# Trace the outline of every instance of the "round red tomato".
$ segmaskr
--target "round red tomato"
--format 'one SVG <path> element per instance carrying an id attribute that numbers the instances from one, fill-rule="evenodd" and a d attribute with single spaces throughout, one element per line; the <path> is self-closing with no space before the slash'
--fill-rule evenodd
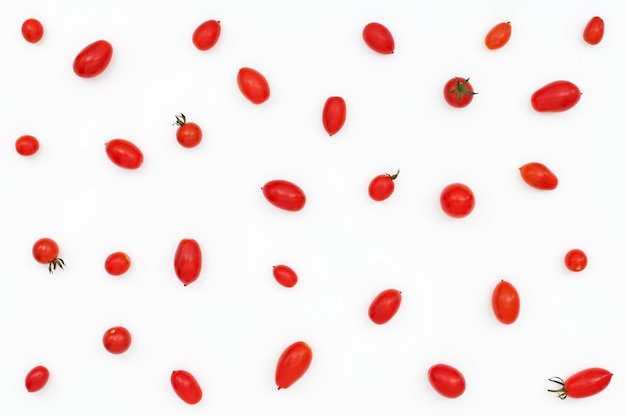
<path id="1" fill-rule="evenodd" d="M 485 45 L 488 49 L 493 50 L 498 49 L 504 46 L 509 40 L 511 36 L 512 30 L 510 22 L 502 22 L 494 26 L 487 34 L 484 41 Z"/>
<path id="2" fill-rule="evenodd" d="M 220 21 L 213 20 L 209 20 L 200 24 L 195 30 L 192 36 L 192 41 L 196 48 L 202 51 L 208 50 L 214 46 L 217 42 L 220 36 L 221 28 Z"/>
<path id="3" fill-rule="evenodd" d="M 436 364 L 431 367 L 428 372 L 428 378 L 431 385 L 440 395 L 450 398 L 456 398 L 460 396 L 464 393 L 466 386 L 466 382 L 462 373 L 453 367 L 445 364 Z"/>
<path id="4" fill-rule="evenodd" d="M 442 191 L 440 197 L 440 203 L 443 210 L 449 216 L 456 218 L 461 218 L 467 216 L 473 211 L 475 204 L 475 198 L 471 189 L 466 185 L 459 183 L 454 183 L 445 187 Z"/>
<path id="5" fill-rule="evenodd" d="M 39 142 L 34 136 L 28 135 L 23 135 L 16 140 L 15 145 L 16 150 L 19 155 L 26 156 L 30 156 L 34 154 L 38 151 L 39 147 Z"/>
<path id="6" fill-rule="evenodd" d="M 285 265 L 277 265 L 273 267 L 273 275 L 276 281 L 280 284 L 284 286 L 289 288 L 295 286 L 298 280 L 297 275 L 293 269 Z"/>
<path id="7" fill-rule="evenodd" d="M 531 97 L 531 106 L 538 112 L 561 112 L 573 108 L 579 101 L 582 94 L 577 86 L 571 82 L 562 80 L 558 80 L 547 84 L 533 93 Z"/>
<path id="8" fill-rule="evenodd" d="M 378 175 L 371 180 L 369 184 L 368 191 L 369 195 L 373 200 L 377 201 L 381 201 L 385 200 L 390 197 L 394 190 L 395 189 L 395 185 L 394 181 L 399 174 L 399 170 L 393 175 L 388 174 L 384 174 Z"/>
<path id="9" fill-rule="evenodd" d="M 519 168 L 522 178 L 528 185 L 541 190 L 552 190 L 556 188 L 558 184 L 558 180 L 554 173 L 543 164 L 536 162 L 530 162 Z"/>
<path id="10" fill-rule="evenodd" d="M 373 22 L 366 25 L 363 30 L 362 35 L 363 39 L 368 47 L 370 47 L 372 50 L 381 54 L 391 54 L 394 52 L 395 44 L 394 39 L 390 31 L 383 25 L 377 22 Z"/>
<path id="11" fill-rule="evenodd" d="M 579 249 L 572 249 L 566 253 L 564 261 L 566 266 L 570 271 L 577 272 L 584 270 L 586 268 L 588 260 L 585 252 Z"/>
<path id="12" fill-rule="evenodd" d="M 179 126 L 176 133 L 176 139 L 180 145 L 186 148 L 192 148 L 196 146 L 201 142 L 202 136 L 202 131 L 198 124 L 191 122 L 187 122 L 185 115 L 181 113 L 179 116 L 177 114 L 175 125 Z"/>
<path id="13" fill-rule="evenodd" d="M 456 77 L 447 81 L 443 90 L 444 98 L 449 105 L 456 108 L 462 108 L 468 106 L 471 102 L 475 94 L 473 87 L 469 82 L 469 78 L 465 79 L 465 78 Z"/>
<path id="14" fill-rule="evenodd" d="M 122 252 L 114 252 L 109 255 L 106 259 L 104 265 L 106 272 L 112 275 L 117 276 L 121 275 L 125 273 L 129 270 L 131 263 L 130 257 L 126 253 Z"/>
<path id="15" fill-rule="evenodd" d="M 277 362 L 275 377 L 275 382 L 279 390 L 288 388 L 301 378 L 307 371 L 312 361 L 312 350 L 309 345 L 302 341 L 298 341 L 287 347 L 280 356 Z"/>
<path id="16" fill-rule="evenodd" d="M 73 69 L 76 75 L 83 78 L 92 78 L 102 73 L 108 66 L 111 60 L 113 52 L 112 44 L 104 40 L 99 40 L 90 44 L 80 51 L 76 57 L 73 64 Z"/>
<path id="17" fill-rule="evenodd" d="M 41 238 L 35 242 L 32 248 L 32 254 L 36 261 L 43 264 L 48 264 L 48 268 L 50 273 L 58 267 L 63 269 L 65 264 L 63 260 L 58 257 L 59 253 L 59 246 L 53 239 L 47 238 Z"/>
<path id="18" fill-rule="evenodd" d="M 517 320 L 520 310 L 520 300 L 519 295 L 515 287 L 507 281 L 501 280 L 496 286 L 492 294 L 492 307 L 497 320 L 504 324 L 512 324 Z"/>
<path id="19" fill-rule="evenodd" d="M 609 384 L 613 374 L 607 370 L 599 367 L 595 367 L 582 370 L 572 375 L 564 381 L 558 377 L 550 378 L 549 381 L 559 384 L 561 388 L 554 390 L 547 390 L 550 392 L 554 392 L 558 394 L 559 398 L 564 399 L 568 397 L 577 398 L 582 398 L 591 396 L 597 394 L 605 389 Z"/>
<path id="20" fill-rule="evenodd" d="M 399 309 L 401 302 L 401 292 L 395 289 L 387 289 L 378 294 L 370 304 L 368 312 L 369 318 L 376 324 L 380 325 L 384 324 L 393 318 Z"/>
<path id="21" fill-rule="evenodd" d="M 175 253 L 174 260 L 174 264 L 175 272 L 179 280 L 186 286 L 195 281 L 200 276 L 202 265 L 202 254 L 201 249 L 197 241 L 193 239 L 182 239 L 179 244 Z"/>
<path id="22" fill-rule="evenodd" d="M 596 45 L 601 42 L 604 34 L 604 22 L 602 18 L 595 16 L 590 19 L 585 28 L 583 32 L 583 39 L 588 43 L 592 45 Z"/>
<path id="23" fill-rule="evenodd" d="M 21 28 L 22 34 L 25 40 L 31 43 L 36 43 L 40 41 L 43 37 L 44 29 L 40 21 L 33 18 L 31 18 L 24 21 Z"/>
<path id="24" fill-rule="evenodd" d="M 113 354 L 119 354 L 123 353 L 128 350 L 131 344 L 131 335 L 129 331 L 125 328 L 120 326 L 116 326 L 109 329 L 104 333 L 102 341 L 104 346 L 106 350 Z"/>
<path id="25" fill-rule="evenodd" d="M 295 184 L 285 180 L 273 180 L 266 183 L 262 188 L 263 194 L 268 201 L 275 206 L 288 211 L 298 211 L 302 209 L 306 202 L 306 197 L 302 189 Z"/>
<path id="26" fill-rule="evenodd" d="M 269 85 L 265 77 L 255 69 L 244 67 L 239 70 L 237 77 L 238 86 L 242 94 L 250 101 L 255 104 L 260 104 L 268 100 L 270 93 Z"/>
<path id="27" fill-rule="evenodd" d="M 345 100 L 341 97 L 331 97 L 326 100 L 323 110 L 322 119 L 324 128 L 329 135 L 331 136 L 337 133 L 344 125 L 346 117 L 346 105 Z"/>
<path id="28" fill-rule="evenodd" d="M 25 378 L 25 385 L 28 392 L 35 392 L 40 390 L 47 384 L 49 377 L 49 370 L 44 366 L 40 365 L 36 366 L 28 372 Z"/>
<path id="29" fill-rule="evenodd" d="M 105 146 L 106 153 L 110 160 L 116 165 L 122 168 L 129 169 L 138 169 L 143 163 L 143 155 L 140 149 L 136 145 L 129 141 L 124 139 L 113 139 L 106 143 Z"/>
<path id="30" fill-rule="evenodd" d="M 177 370 L 172 372 L 170 380 L 173 389 L 180 399 L 189 404 L 197 404 L 202 398 L 203 393 L 200 385 L 194 376 L 186 370 Z"/>

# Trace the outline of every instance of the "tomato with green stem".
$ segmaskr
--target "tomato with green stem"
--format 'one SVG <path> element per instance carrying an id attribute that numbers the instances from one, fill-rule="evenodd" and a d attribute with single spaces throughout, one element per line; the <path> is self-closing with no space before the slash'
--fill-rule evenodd
<path id="1" fill-rule="evenodd" d="M 390 197 L 393 192 L 395 188 L 394 180 L 398 177 L 400 170 L 399 170 L 394 174 L 381 174 L 374 177 L 370 182 L 368 188 L 368 193 L 371 198 L 376 201 L 381 201 L 385 200 Z"/>
<path id="2" fill-rule="evenodd" d="M 25 378 L 25 385 L 28 392 L 36 392 L 44 388 L 47 383 L 49 379 L 49 371 L 46 367 L 42 365 L 38 365 L 31 369 L 27 374 Z"/>
<path id="3" fill-rule="evenodd" d="M 185 370 L 176 370 L 171 373 L 170 380 L 171 384 L 174 391 L 180 399 L 189 404 L 197 404 L 202 398 L 203 394 L 201 386 L 193 375 L 189 372 Z"/>
<path id="4" fill-rule="evenodd" d="M 286 348 L 280 356 L 277 362 L 275 374 L 275 382 L 279 390 L 289 388 L 303 376 L 309 368 L 312 361 L 313 354 L 310 346 L 306 343 L 302 341 L 297 341 Z"/>
<path id="5" fill-rule="evenodd" d="M 39 143 L 38 139 L 31 135 L 23 135 L 18 138 L 15 143 L 15 147 L 18 154 L 22 156 L 30 156 L 36 153 L 39 149 Z"/>
<path id="6" fill-rule="evenodd" d="M 493 50 L 501 48 L 508 42 L 511 36 L 512 30 L 510 22 L 502 22 L 495 25 L 487 34 L 484 40 L 484 44 L 488 49 Z"/>
<path id="7" fill-rule="evenodd" d="M 51 274 L 58 267 L 63 270 L 65 265 L 63 259 L 59 258 L 59 246 L 52 238 L 43 237 L 35 242 L 32 248 L 32 254 L 36 261 L 43 264 L 48 264 L 48 269 Z"/>
<path id="8" fill-rule="evenodd" d="M 106 350 L 113 354 L 120 354 L 126 352 L 129 348 L 131 344 L 132 338 L 130 332 L 124 327 L 120 326 L 116 326 L 107 330 L 104 334 L 102 340 L 104 346 Z"/>
<path id="9" fill-rule="evenodd" d="M 131 265 L 131 261 L 129 256 L 124 252 L 114 252 L 109 255 L 105 260 L 104 267 L 107 273 L 114 276 L 118 276 L 123 274 L 127 272 Z"/>
<path id="10" fill-rule="evenodd" d="M 604 33 L 604 23 L 603 19 L 597 16 L 593 16 L 589 21 L 585 27 L 583 33 L 583 38 L 588 44 L 592 45 L 596 45 L 600 43 L 603 37 Z"/>
<path id="11" fill-rule="evenodd" d="M 477 93 L 475 92 L 473 87 L 469 82 L 469 78 L 454 77 L 446 82 L 444 86 L 443 92 L 445 100 L 450 106 L 457 108 L 463 108 L 467 106 L 472 102 L 473 98 Z"/>
<path id="12" fill-rule="evenodd" d="M 391 33 L 387 27 L 377 22 L 371 22 L 364 27 L 362 34 L 363 39 L 367 46 L 374 51 L 381 54 L 394 54 L 395 42 Z"/>
<path id="13" fill-rule="evenodd" d="M 73 65 L 73 69 L 76 75 L 83 78 L 92 78 L 101 74 L 109 66 L 113 53 L 113 47 L 107 40 L 98 40 L 88 45 L 79 52 L 74 61 Z"/>
<path id="14" fill-rule="evenodd" d="M 587 256 L 583 250 L 579 249 L 572 249 L 566 253 L 564 260 L 566 267 L 571 271 L 575 272 L 579 272 L 585 269 L 588 261 Z"/>
<path id="15" fill-rule="evenodd" d="M 215 46 L 215 45 L 219 39 L 221 32 L 221 27 L 220 22 L 212 19 L 204 22 L 199 25 L 194 31 L 192 37 L 192 41 L 195 47 L 201 51 L 205 51 L 210 49 Z"/>
<path id="16" fill-rule="evenodd" d="M 432 387 L 441 395 L 448 398 L 456 398 L 461 396 L 464 392 L 466 388 L 466 382 L 464 376 L 458 369 L 446 364 L 436 364 L 431 367 L 428 372 L 428 379 Z"/>
<path id="17" fill-rule="evenodd" d="M 178 126 L 176 133 L 176 139 L 180 145 L 186 148 L 192 148 L 196 146 L 201 142 L 202 138 L 202 130 L 199 125 L 193 122 L 188 122 L 185 115 L 181 112 L 180 115 L 176 115 L 176 120 L 174 125 Z"/>
<path id="18" fill-rule="evenodd" d="M 31 43 L 35 43 L 39 42 L 42 38 L 44 33 L 44 28 L 40 21 L 34 18 L 29 18 L 24 21 L 21 27 L 21 31 L 24 38 L 27 42 Z"/>
<path id="19" fill-rule="evenodd" d="M 604 368 L 594 367 L 581 370 L 565 380 L 559 377 L 548 378 L 548 380 L 562 386 L 557 389 L 548 389 L 549 392 L 557 393 L 558 397 L 563 400 L 568 397 L 575 398 L 585 398 L 597 394 L 605 389 L 609 384 L 613 374 Z"/>

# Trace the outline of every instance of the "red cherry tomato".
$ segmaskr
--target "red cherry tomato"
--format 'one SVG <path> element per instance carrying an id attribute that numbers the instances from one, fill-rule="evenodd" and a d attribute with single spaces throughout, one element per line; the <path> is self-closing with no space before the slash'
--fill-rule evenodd
<path id="1" fill-rule="evenodd" d="M 554 390 L 547 390 L 550 392 L 554 392 L 558 394 L 559 398 L 564 399 L 568 397 L 577 398 L 582 398 L 591 396 L 597 394 L 606 388 L 610 382 L 613 374 L 607 370 L 602 368 L 595 367 L 582 370 L 574 374 L 565 380 L 558 377 L 550 378 L 549 381 L 559 384 L 561 388 Z"/>
<path id="2" fill-rule="evenodd" d="M 197 404 L 202 398 L 203 393 L 199 383 L 193 375 L 187 371 L 183 370 L 177 370 L 172 372 L 171 377 L 171 384 L 174 391 L 180 399 L 189 404 Z"/>
<path id="3" fill-rule="evenodd" d="M 307 371 L 312 361 L 312 350 L 309 345 L 302 341 L 298 341 L 287 347 L 280 356 L 277 363 L 275 375 L 275 382 L 279 390 L 288 388 L 301 378 Z"/>
<path id="4" fill-rule="evenodd" d="M 492 307 L 497 320 L 504 324 L 512 324 L 517 320 L 520 310 L 520 300 L 519 295 L 515 287 L 507 281 L 501 280 L 496 286 L 492 294 Z"/>
<path id="5" fill-rule="evenodd" d="M 331 97 L 326 100 L 323 110 L 322 119 L 324 128 L 329 135 L 331 136 L 337 133 L 344 125 L 346 117 L 346 107 L 345 100 L 341 97 Z"/>
<path id="6" fill-rule="evenodd" d="M 510 22 L 502 22 L 494 26 L 487 34 L 484 41 L 485 45 L 488 49 L 493 50 L 498 49 L 504 46 L 510 39 L 512 30 Z"/>
<path id="7" fill-rule="evenodd" d="M 22 34 L 25 40 L 31 43 L 36 43 L 40 41 L 43 37 L 44 29 L 40 21 L 33 18 L 31 18 L 24 21 L 21 28 Z"/>
<path id="8" fill-rule="evenodd" d="M 471 102 L 475 93 L 473 87 L 469 82 L 469 78 L 465 79 L 465 78 L 456 77 L 447 81 L 443 90 L 444 98 L 449 105 L 456 108 L 462 108 L 468 106 Z"/>
<path id="9" fill-rule="evenodd" d="M 36 366 L 28 372 L 25 378 L 25 385 L 28 392 L 35 392 L 40 390 L 47 384 L 49 377 L 49 370 L 44 366 L 38 365 L 40 366 Z"/>
<path id="10" fill-rule="evenodd" d="M 383 25 L 379 23 L 373 22 L 366 25 L 363 30 L 362 35 L 364 41 L 372 50 L 381 54 L 391 54 L 394 52 L 395 44 L 394 39 L 390 31 Z"/>
<path id="11" fill-rule="evenodd" d="M 588 43 L 592 45 L 596 45 L 601 42 L 604 34 L 604 22 L 602 18 L 595 16 L 590 19 L 585 28 L 583 32 L 583 39 Z"/>
<path id="12" fill-rule="evenodd" d="M 260 104 L 268 100 L 270 93 L 269 85 L 265 77 L 255 69 L 244 67 L 239 70 L 237 77 L 238 86 L 242 94 L 250 101 L 255 104 Z"/>
<path id="13" fill-rule="evenodd" d="M 130 257 L 126 253 L 122 252 L 114 252 L 109 255 L 106 259 L 104 265 L 106 271 L 111 275 L 117 276 L 121 275 L 125 273 L 129 270 L 131 263 Z"/>
<path id="14" fill-rule="evenodd" d="M 276 281 L 280 284 L 284 286 L 289 288 L 295 286 L 298 280 L 297 275 L 293 269 L 285 265 L 277 265 L 273 267 L 273 275 Z"/>
<path id="15" fill-rule="evenodd" d="M 217 42 L 220 36 L 221 28 L 220 21 L 213 20 L 209 20 L 200 24 L 195 30 L 192 36 L 192 41 L 196 48 L 202 51 L 208 50 L 214 46 Z"/>
<path id="16" fill-rule="evenodd" d="M 440 203 L 443 210 L 449 216 L 456 218 L 461 218 L 467 216 L 473 211 L 475 204 L 475 198 L 471 189 L 466 185 L 459 183 L 454 183 L 445 187 L 442 191 L 440 197 Z"/>
<path id="17" fill-rule="evenodd" d="M 585 252 L 579 249 L 572 249 L 566 253 L 564 261 L 566 266 L 570 271 L 577 272 L 584 270 L 586 268 L 588 260 Z"/>
<path id="18" fill-rule="evenodd" d="M 401 292 L 395 289 L 387 289 L 378 294 L 370 304 L 368 312 L 369 317 L 375 324 L 382 325 L 389 321 L 398 311 L 401 303 Z"/>
<path id="19" fill-rule="evenodd" d="M 35 242 L 32 248 L 32 254 L 36 261 L 43 264 L 48 264 L 48 268 L 50 273 L 58 267 L 63 269 L 65 265 L 64 261 L 58 257 L 59 253 L 59 246 L 53 239 L 47 238 L 41 238 Z"/>
<path id="20" fill-rule="evenodd" d="M 120 326 L 116 326 L 109 329 L 104 333 L 102 341 L 104 346 L 106 350 L 113 354 L 119 354 L 123 353 L 128 350 L 131 344 L 131 335 L 129 331 L 125 328 Z"/>
<path id="21" fill-rule="evenodd" d="M 15 143 L 15 147 L 18 154 L 24 156 L 30 156 L 34 154 L 38 151 L 39 147 L 39 143 L 37 139 L 33 136 L 29 135 L 23 135 L 18 138 Z"/>
<path id="22" fill-rule="evenodd" d="M 129 141 L 124 139 L 113 139 L 106 143 L 105 146 L 106 153 L 110 160 L 116 165 L 122 168 L 129 169 L 138 169 L 143 163 L 143 155 L 140 149 L 136 145 Z"/>
<path id="23" fill-rule="evenodd" d="M 179 280 L 186 286 L 195 281 L 200 276 L 202 265 L 202 256 L 201 249 L 197 241 L 192 239 L 182 239 L 179 244 L 175 253 L 174 260 L 174 264 L 175 272 Z"/>
<path id="24" fill-rule="evenodd" d="M 562 80 L 558 80 L 547 84 L 533 93 L 531 97 L 531 106 L 538 112 L 561 112 L 572 108 L 578 103 L 582 94 L 577 86 L 571 82 Z"/>
<path id="25" fill-rule="evenodd" d="M 523 180 L 532 187 L 542 190 L 552 190 L 556 188 L 558 184 L 558 179 L 545 165 L 537 162 L 530 162 L 519 168 Z"/>
<path id="26" fill-rule="evenodd" d="M 88 45 L 83 49 L 79 53 L 76 57 L 73 64 L 73 69 L 76 75 L 83 78 L 92 78 L 102 73 L 108 66 L 111 60 L 113 52 L 112 44 L 104 40 L 98 40 Z"/>
<path id="27" fill-rule="evenodd" d="M 385 200 L 390 197 L 396 187 L 394 181 L 399 174 L 399 170 L 393 175 L 388 174 L 384 174 L 378 175 L 371 180 L 368 189 L 369 196 L 376 201 L 381 201 Z"/>
<path id="28" fill-rule="evenodd" d="M 436 364 L 431 367 L 428 372 L 428 378 L 431 385 L 440 395 L 450 398 L 456 398 L 460 396 L 464 393 L 466 386 L 466 382 L 462 373 L 453 367 L 445 364 Z"/>
<path id="29" fill-rule="evenodd" d="M 302 209 L 306 202 L 306 197 L 302 189 L 295 184 L 285 180 L 273 180 L 266 183 L 262 188 L 263 194 L 268 201 L 275 206 L 288 211 L 298 211 Z"/>
<path id="30" fill-rule="evenodd" d="M 181 113 L 181 114 L 176 116 L 176 120 L 175 125 L 179 126 L 176 133 L 176 139 L 180 145 L 186 148 L 192 148 L 196 146 L 201 142 L 202 136 L 202 131 L 200 127 L 196 123 L 192 122 L 187 122 L 185 115 Z"/>

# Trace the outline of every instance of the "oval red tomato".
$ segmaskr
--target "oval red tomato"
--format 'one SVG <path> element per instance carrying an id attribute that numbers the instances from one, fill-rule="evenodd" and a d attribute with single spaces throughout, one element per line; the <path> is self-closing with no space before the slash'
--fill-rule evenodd
<path id="1" fill-rule="evenodd" d="M 529 185 L 540 190 L 552 190 L 556 188 L 558 184 L 558 179 L 554 173 L 545 165 L 537 162 L 530 162 L 519 168 L 522 179 Z"/>
<path id="2" fill-rule="evenodd" d="M 207 50 L 211 48 L 216 44 L 219 39 L 221 32 L 221 28 L 220 21 L 212 20 L 207 20 L 199 25 L 195 30 L 192 36 L 192 41 L 196 48 L 202 51 Z"/>
<path id="3" fill-rule="evenodd" d="M 175 125 L 179 126 L 176 133 L 176 139 L 180 145 L 186 148 L 192 148 L 196 146 L 201 142 L 202 138 L 202 131 L 199 125 L 193 122 L 187 122 L 185 115 L 181 113 L 180 115 L 175 116 L 176 120 Z"/>
<path id="4" fill-rule="evenodd" d="M 113 52 L 113 48 L 111 44 L 105 40 L 98 40 L 86 46 L 76 57 L 73 64 L 73 69 L 76 75 L 83 78 L 92 78 L 102 73 L 108 66 L 111 60 Z"/>
<path id="5" fill-rule="evenodd" d="M 493 50 L 498 49 L 504 46 L 509 40 L 511 36 L 512 30 L 510 22 L 502 22 L 494 26 L 487 34 L 484 41 L 485 45 L 488 49 Z"/>
<path id="6" fill-rule="evenodd" d="M 517 320 L 520 310 L 520 297 L 515 287 L 507 281 L 501 280 L 496 286 L 492 294 L 492 308 L 497 319 L 504 324 L 512 324 Z"/>
<path id="7" fill-rule="evenodd" d="M 366 25 L 363 30 L 362 35 L 363 39 L 368 47 L 372 49 L 372 50 L 381 54 L 393 54 L 395 47 L 395 42 L 393 37 L 388 28 L 381 24 L 376 22 L 373 22 Z"/>
<path id="8" fill-rule="evenodd" d="M 39 147 L 39 142 L 34 136 L 30 135 L 23 135 L 18 138 L 15 143 L 15 147 L 18 154 L 24 156 L 30 156 L 34 154 L 38 151 Z"/>
<path id="9" fill-rule="evenodd" d="M 39 20 L 31 18 L 24 21 L 21 28 L 22 34 L 25 40 L 31 43 L 36 43 L 40 41 L 43 36 L 44 30 L 43 26 Z"/>
<path id="10" fill-rule="evenodd" d="M 531 106 L 538 112 L 560 112 L 568 110 L 575 106 L 579 101 L 582 94 L 580 90 L 574 83 L 563 80 L 559 80 L 547 84 L 533 93 L 531 97 Z"/>
<path id="11" fill-rule="evenodd" d="M 288 266 L 284 265 L 277 265 L 273 267 L 273 275 L 276 281 L 280 284 L 286 287 L 290 288 L 296 285 L 298 278 L 296 273 L 293 269 Z"/>
<path id="12" fill-rule="evenodd" d="M 109 255 L 105 260 L 104 266 L 107 273 L 114 276 L 118 276 L 123 274 L 127 272 L 131 266 L 131 262 L 130 258 L 126 253 L 122 252 L 114 252 Z"/>
<path id="13" fill-rule="evenodd" d="M 186 370 L 176 370 L 172 372 L 170 380 L 173 389 L 180 399 L 189 404 L 197 404 L 202 398 L 203 393 L 200 385 L 194 376 Z"/>
<path id="14" fill-rule="evenodd" d="M 284 180 L 279 180 L 268 181 L 262 188 L 263 195 L 270 203 L 279 208 L 289 211 L 298 211 L 302 209 L 306 202 L 306 197 L 302 189 L 294 183 Z"/>
<path id="15" fill-rule="evenodd" d="M 44 237 L 35 242 L 32 248 L 32 254 L 36 261 L 43 264 L 48 264 L 48 268 L 50 273 L 58 267 L 63 269 L 65 264 L 63 259 L 59 258 L 59 246 L 53 239 Z"/>
<path id="16" fill-rule="evenodd" d="M 378 294 L 370 304 L 368 312 L 369 318 L 376 324 L 381 325 L 386 323 L 393 318 L 399 309 L 401 302 L 401 292 L 395 289 L 387 289 Z"/>
<path id="17" fill-rule="evenodd" d="M 475 198 L 471 189 L 464 184 L 458 183 L 454 183 L 445 187 L 442 191 L 440 197 L 440 203 L 443 210 L 449 216 L 456 218 L 461 218 L 467 216 L 473 211 L 475 204 Z"/>
<path id="18" fill-rule="evenodd" d="M 588 261 L 587 256 L 583 250 L 577 249 L 572 249 L 566 253 L 564 260 L 566 267 L 571 271 L 575 272 L 579 272 L 585 269 Z"/>
<path id="19" fill-rule="evenodd" d="M 200 246 L 196 240 L 192 239 L 182 239 L 179 244 L 175 253 L 174 260 L 174 264 L 175 272 L 179 280 L 186 286 L 197 280 L 201 272 L 202 264 L 202 254 Z"/>
<path id="20" fill-rule="evenodd" d="M 385 200 L 390 197 L 393 192 L 395 188 L 395 180 L 399 174 L 399 170 L 393 175 L 388 174 L 384 174 L 378 175 L 371 180 L 369 184 L 368 191 L 369 195 L 373 200 L 377 201 L 381 201 Z"/>
<path id="21" fill-rule="evenodd" d="M 322 118 L 324 128 L 329 135 L 331 136 L 337 133 L 344 125 L 346 118 L 346 104 L 344 98 L 335 96 L 336 97 L 329 97 L 326 101 L 323 109 Z"/>
<path id="22" fill-rule="evenodd" d="M 102 340 L 105 349 L 111 353 L 116 354 L 120 354 L 126 352 L 130 346 L 132 340 L 130 332 L 125 328 L 121 326 L 117 326 L 109 329 L 104 333 Z"/>
<path id="23" fill-rule="evenodd" d="M 301 378 L 307 371 L 312 361 L 312 350 L 308 344 L 302 341 L 299 341 L 292 344 L 285 349 L 280 356 L 277 362 L 275 377 L 275 382 L 279 390 L 288 388 Z"/>
<path id="24" fill-rule="evenodd" d="M 143 163 L 143 154 L 139 148 L 133 143 L 124 139 L 113 139 L 106 143 L 105 146 L 106 153 L 110 160 L 116 165 L 122 168 L 129 169 L 138 169 Z"/>
<path id="25" fill-rule="evenodd" d="M 244 67 L 239 70 L 237 77 L 238 86 L 242 94 L 250 101 L 255 104 L 260 104 L 269 99 L 270 93 L 269 85 L 265 77 L 255 69 Z"/>
<path id="26" fill-rule="evenodd" d="M 475 94 L 473 87 L 469 82 L 469 78 L 456 77 L 447 81 L 443 90 L 444 98 L 449 105 L 456 108 L 462 108 L 468 106 L 472 101 Z"/>
<path id="27" fill-rule="evenodd" d="M 547 390 L 550 392 L 554 392 L 558 394 L 559 398 L 564 399 L 568 397 L 577 398 L 585 398 L 597 394 L 605 389 L 609 384 L 613 374 L 604 368 L 594 367 L 581 370 L 568 378 L 564 381 L 558 377 L 548 379 L 562 386 L 555 390 Z"/>
<path id="28" fill-rule="evenodd" d="M 42 389 L 47 383 L 49 379 L 49 370 L 45 366 L 39 365 L 31 369 L 27 374 L 25 378 L 25 385 L 28 392 L 36 392 Z"/>
<path id="29" fill-rule="evenodd" d="M 604 34 L 604 22 L 602 18 L 595 16 L 590 19 L 585 28 L 583 32 L 583 39 L 588 43 L 592 45 L 596 45 L 601 42 Z"/>
<path id="30" fill-rule="evenodd" d="M 454 367 L 444 364 L 436 364 L 431 367 L 428 372 L 428 378 L 431 385 L 440 395 L 450 398 L 456 398 L 460 396 L 464 393 L 466 386 L 466 382 L 461 372 Z"/>

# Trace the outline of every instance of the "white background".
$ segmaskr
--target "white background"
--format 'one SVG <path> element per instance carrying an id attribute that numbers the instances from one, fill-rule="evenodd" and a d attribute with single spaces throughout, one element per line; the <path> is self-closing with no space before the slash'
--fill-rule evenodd
<path id="1" fill-rule="evenodd" d="M 611 1 L 317 1 L 308 3 L 272 1 L 135 1 L 77 2 L 67 0 L 6 2 L 0 5 L 1 90 L 0 167 L 2 280 L 0 286 L 1 353 L 0 358 L 0 415 L 127 416 L 236 416 L 270 414 L 274 416 L 392 415 L 396 416 L 611 415 L 622 409 L 626 390 L 623 325 L 625 230 L 623 137 L 626 3 Z M 594 365 L 615 373 L 608 389 L 591 398 L 558 400 L 546 378 L 568 375 Z M 529 97 L 538 88 L 560 78 L 577 83 L 584 95 L 568 113 L 542 114 L 532 111 Z M 276 391 L 273 372 L 282 349 L 299 339 L 313 347 L 313 363 L 305 376 L 289 389 Z M 72 72 L 72 60 L 83 47 L 98 39 L 107 39 L 115 49 L 110 67 L 95 79 L 81 79 Z M 307 192 L 307 205 L 294 214 L 272 207 L 261 195 L 262 184 L 277 177 L 293 181 Z M 200 279 L 184 288 L 173 272 L 173 253 L 182 237 L 199 241 L 205 258 Z M 450 219 L 439 209 L 439 192 L 450 182 L 464 182 L 473 189 L 477 200 L 474 212 L 465 219 Z M 522 308 L 519 320 L 509 327 L 497 322 L 491 309 L 491 291 L 502 278 L 512 282 L 520 293 Z M 458 367 L 468 381 L 465 394 L 454 401 L 440 396 L 428 385 L 426 372 L 436 362 Z M 121 136 L 142 148 L 146 161 L 138 171 L 122 170 L 107 160 L 103 143 Z M 259 106 L 249 103 L 237 89 L 236 72 L 246 65 L 264 73 L 272 89 L 270 100 Z M 383 327 L 368 321 L 367 308 L 376 294 L 390 287 L 403 291 L 399 313 Z M 559 188 L 548 193 L 532 189 L 520 179 L 518 167 L 533 160 L 546 164 L 559 177 Z M 385 24 L 396 38 L 396 52 L 391 56 L 375 54 L 362 42 L 361 29 L 372 20 Z M 52 275 L 31 257 L 31 244 L 44 235 L 56 239 L 67 268 Z M 193 407 L 178 399 L 168 379 L 175 368 L 193 372 L 204 390 L 204 399 Z M 469 77 L 478 94 L 466 109 L 451 109 L 442 98 L 443 84 L 454 76 Z M 342 130 L 331 139 L 322 128 L 321 112 L 325 99 L 336 94 L 345 98 L 349 115 Z M 183 149 L 175 140 L 174 114 L 182 113 L 202 127 L 205 139 L 196 149 Z M 222 35 L 214 49 L 199 52 L 190 41 L 194 28 L 207 19 L 221 20 Z M 367 197 L 367 183 L 376 175 L 401 169 L 392 198 L 378 204 Z M 107 353 L 100 342 L 106 328 L 125 325 L 133 335 L 132 347 L 121 356 Z M 482 43 L 487 30 L 500 21 L 510 21 L 514 32 L 504 49 L 489 52 Z M 126 250 L 134 264 L 125 276 L 109 277 L 102 267 L 107 254 Z M 25 373 L 39 363 L 51 369 L 47 387 L 34 394 L 24 390 Z M 582 39 L 583 26 L 595 14 L 605 18 L 606 34 L 599 46 L 589 46 Z M 35 16 L 46 28 L 43 40 L 34 46 L 21 38 L 21 22 Z M 572 274 L 563 264 L 564 253 L 578 246 L 590 256 L 585 271 Z M 291 290 L 277 285 L 271 274 L 273 264 L 289 264 L 300 277 Z M 15 153 L 14 140 L 27 133 L 38 137 L 42 146 L 36 155 L 24 158 Z"/>

